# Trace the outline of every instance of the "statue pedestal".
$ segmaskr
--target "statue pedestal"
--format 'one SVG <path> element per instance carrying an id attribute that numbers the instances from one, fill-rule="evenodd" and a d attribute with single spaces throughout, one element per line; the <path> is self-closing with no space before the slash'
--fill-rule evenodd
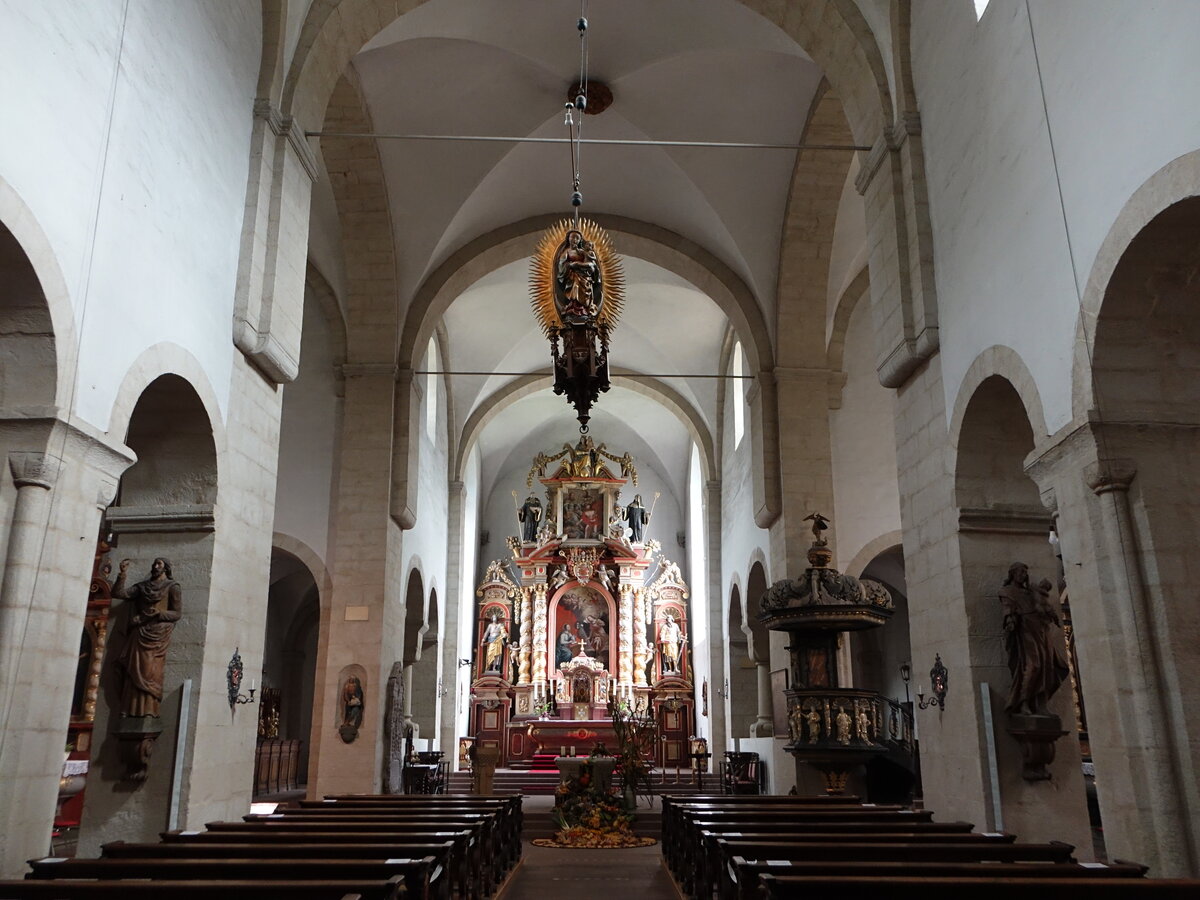
<path id="1" fill-rule="evenodd" d="M 472 769 L 472 790 L 475 795 L 491 795 L 495 792 L 493 787 L 495 772 L 499 758 L 499 749 L 492 746 L 480 746 L 476 745 Z"/>
<path id="2" fill-rule="evenodd" d="M 121 715 L 114 732 L 118 740 L 122 758 L 127 770 L 124 781 L 143 782 L 147 777 L 150 758 L 155 742 L 163 731 L 163 723 L 159 716 L 129 716 Z"/>
<path id="3" fill-rule="evenodd" d="M 612 775 L 616 762 L 614 757 L 561 757 L 555 757 L 555 763 L 560 773 L 560 784 L 566 784 L 570 778 L 578 778 L 585 766 L 590 767 L 593 782 L 590 786 L 606 794 L 611 787 Z"/>
<path id="4" fill-rule="evenodd" d="M 1007 731 L 1017 740 L 1021 747 L 1023 760 L 1022 777 L 1028 781 L 1038 781 L 1051 779 L 1051 773 L 1045 768 L 1054 760 L 1055 752 L 1054 742 L 1068 733 L 1062 729 L 1061 717 L 1050 714 L 1010 714 Z"/>

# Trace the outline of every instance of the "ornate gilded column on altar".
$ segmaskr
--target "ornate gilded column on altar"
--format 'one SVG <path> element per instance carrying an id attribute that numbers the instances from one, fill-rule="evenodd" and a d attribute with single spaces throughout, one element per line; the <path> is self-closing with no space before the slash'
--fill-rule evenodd
<path id="1" fill-rule="evenodd" d="M 546 685 L 547 678 L 547 584 L 536 584 L 534 588 L 532 620 L 532 682 L 536 685 Z"/>
<path id="2" fill-rule="evenodd" d="M 623 584 L 620 586 L 619 635 L 618 684 L 623 685 L 631 685 L 633 676 L 633 620 L 634 616 L 633 607 L 633 585 Z"/>
<path id="3" fill-rule="evenodd" d="M 645 593 L 643 587 L 636 587 L 633 592 L 633 648 L 632 652 L 633 668 L 633 685 L 638 686 L 647 686 L 646 667 L 647 662 L 646 649 L 646 634 Z"/>
<path id="4" fill-rule="evenodd" d="M 520 622 L 521 644 L 518 656 L 518 685 L 529 685 L 530 677 L 533 625 L 534 587 L 530 586 L 522 587 L 519 600 L 520 606 L 519 614 Z"/>

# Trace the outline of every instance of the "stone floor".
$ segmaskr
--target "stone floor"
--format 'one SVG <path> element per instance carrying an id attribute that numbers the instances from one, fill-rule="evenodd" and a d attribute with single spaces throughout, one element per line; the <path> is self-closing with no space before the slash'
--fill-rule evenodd
<path id="1" fill-rule="evenodd" d="M 522 861 L 496 900 L 557 900 L 568 897 L 572 900 L 615 900 L 635 896 L 642 900 L 680 900 L 680 896 L 663 864 L 660 845 L 624 850 L 569 850 L 537 847 L 526 843 Z"/>

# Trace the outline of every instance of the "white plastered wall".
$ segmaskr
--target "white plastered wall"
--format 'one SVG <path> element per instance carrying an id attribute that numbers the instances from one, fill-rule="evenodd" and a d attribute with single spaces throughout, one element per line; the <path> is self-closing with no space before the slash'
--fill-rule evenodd
<path id="1" fill-rule="evenodd" d="M 1117 215 L 1136 188 L 1168 162 L 1200 146 L 1200 120 L 1193 114 L 1200 97 L 1193 38 L 1200 30 L 1200 4 L 1182 0 L 1153 4 L 1111 3 L 1101 10 L 1093 0 L 1058 0 L 1030 4 L 1075 265 L 1072 272 L 1025 3 L 1018 0 L 993 0 L 978 23 L 971 0 L 913 4 L 913 71 L 920 106 L 936 264 L 946 409 L 950 410 L 972 360 L 996 343 L 1013 348 L 1028 365 L 1044 405 L 1047 429 L 1052 434 L 1071 419 L 1071 364 L 1077 319 L 1076 280 L 1085 285 L 1099 247 Z"/>
<path id="2" fill-rule="evenodd" d="M 0 101 L 6 139 L 0 142 L 0 173 L 23 199 L 46 234 L 70 289 L 81 343 L 75 411 L 84 421 L 106 428 L 122 374 L 152 344 L 171 341 L 195 356 L 214 389 L 223 413 L 227 409 L 232 357 L 231 322 L 247 177 L 252 106 L 261 46 L 261 18 L 255 4 L 224 0 L 195 4 L 130 2 L 122 31 L 124 3 L 114 0 L 85 3 L 5 3 L 0 10 L 0 82 L 12 86 Z"/>

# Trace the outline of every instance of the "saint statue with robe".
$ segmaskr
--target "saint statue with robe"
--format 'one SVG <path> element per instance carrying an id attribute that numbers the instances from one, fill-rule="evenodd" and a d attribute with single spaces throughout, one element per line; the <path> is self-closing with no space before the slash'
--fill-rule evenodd
<path id="1" fill-rule="evenodd" d="M 111 590 L 114 598 L 131 601 L 131 610 L 127 628 L 127 639 L 118 660 L 118 665 L 124 676 L 121 692 L 121 715 L 130 717 L 159 716 L 163 694 L 165 658 L 175 624 L 181 617 L 181 587 L 173 580 L 170 562 L 162 557 L 153 561 L 148 579 L 127 587 L 128 558 L 120 562 L 118 579 Z"/>

